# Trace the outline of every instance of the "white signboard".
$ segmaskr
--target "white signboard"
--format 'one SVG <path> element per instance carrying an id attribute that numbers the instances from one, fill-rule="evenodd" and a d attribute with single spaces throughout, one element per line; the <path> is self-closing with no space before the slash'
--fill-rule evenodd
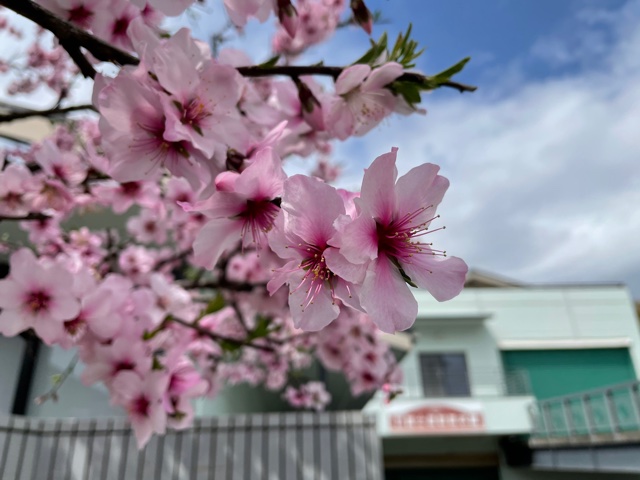
<path id="1" fill-rule="evenodd" d="M 484 432 L 485 428 L 485 419 L 482 404 L 478 402 L 460 402 L 445 400 L 424 399 L 426 400 L 407 401 L 389 404 L 384 407 L 386 421 L 385 429 L 387 434 L 396 435 L 416 434 L 429 435 Z"/>

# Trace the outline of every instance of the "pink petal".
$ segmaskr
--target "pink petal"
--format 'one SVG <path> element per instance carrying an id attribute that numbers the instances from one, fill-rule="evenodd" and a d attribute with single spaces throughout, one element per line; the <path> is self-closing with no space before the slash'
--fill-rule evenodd
<path id="1" fill-rule="evenodd" d="M 58 320 L 69 320 L 75 318 L 80 311 L 80 305 L 77 299 L 76 299 L 70 295 L 63 295 L 61 296 L 55 296 L 52 300 L 49 310 L 51 317 Z"/>
<path id="2" fill-rule="evenodd" d="M 10 279 L 3 280 L 0 280 L 0 309 L 11 310 L 16 310 L 20 308 L 23 302 L 24 288 L 14 281 Z"/>
<path id="3" fill-rule="evenodd" d="M 396 160 L 396 156 L 397 148 L 393 148 L 391 152 L 383 154 L 375 159 L 369 168 L 365 169 L 360 198 L 355 200 L 356 204 L 365 212 L 381 224 L 386 225 L 391 221 L 396 210 L 395 182 L 397 177 Z"/>
<path id="4" fill-rule="evenodd" d="M 360 293 L 360 301 L 367 313 L 380 330 L 389 333 L 405 330 L 413 325 L 416 319 L 418 311 L 418 304 L 398 270 L 387 257 L 379 257 L 368 271 Z"/>
<path id="5" fill-rule="evenodd" d="M 309 303 L 306 290 L 304 287 L 292 292 L 289 298 L 289 305 L 295 326 L 306 331 L 318 331 L 324 328 L 338 316 L 339 312 L 339 307 L 333 303 L 329 289 L 324 287 L 314 296 L 313 303 Z M 291 281 L 294 288 L 303 274 L 299 274 L 296 279 L 297 281 Z"/>
<path id="6" fill-rule="evenodd" d="M 330 102 L 325 122 L 331 134 L 341 140 L 345 140 L 354 134 L 355 126 L 355 118 L 346 101 L 342 97 L 337 97 Z"/>
<path id="7" fill-rule="evenodd" d="M 4 310 L 0 312 L 0 334 L 1 334 L 7 337 L 13 337 L 33 326 L 27 321 L 25 316 L 14 310 Z"/>
<path id="8" fill-rule="evenodd" d="M 10 256 L 10 271 L 11 279 L 15 281 L 20 285 L 26 287 L 30 287 L 37 280 L 39 273 L 42 269 L 39 265 L 33 252 L 25 247 L 20 249 Z"/>
<path id="9" fill-rule="evenodd" d="M 339 95 L 343 95 L 348 93 L 362 84 L 371 71 L 371 67 L 369 65 L 361 64 L 357 64 L 344 69 L 338 77 L 335 84 L 335 92 Z"/>
<path id="10" fill-rule="evenodd" d="M 302 175 L 294 175 L 285 181 L 282 199 L 282 207 L 287 213 L 285 229 L 292 231 L 306 242 L 312 245 L 323 247 L 326 243 L 335 233 L 334 222 L 339 215 L 345 214 L 344 204 L 336 189 L 319 179 Z"/>
<path id="11" fill-rule="evenodd" d="M 408 173 L 399 178 L 395 188 L 397 199 L 397 211 L 400 216 L 413 213 L 419 209 L 425 207 L 434 206 L 413 219 L 413 225 L 418 225 L 433 217 L 436 208 L 442 199 L 448 187 L 448 181 L 443 177 L 437 175 L 439 167 L 432 164 L 424 164 L 410 170 Z"/>
<path id="12" fill-rule="evenodd" d="M 214 219 L 205 224 L 198 234 L 193 245 L 194 253 L 194 263 L 199 266 L 210 269 L 214 268 L 222 254 L 227 250 L 233 247 L 239 241 L 243 223 L 243 220 L 232 220 L 231 219 Z"/>
<path id="13" fill-rule="evenodd" d="M 355 264 L 349 261 L 341 254 L 337 248 L 327 248 L 323 253 L 327 267 L 338 276 L 350 282 L 357 283 L 361 283 L 364 279 L 367 269 L 367 263 Z"/>
<path id="14" fill-rule="evenodd" d="M 267 289 L 270 295 L 272 295 L 282 287 L 286 283 L 290 280 L 292 274 L 291 272 L 297 269 L 299 262 L 296 260 L 289 262 L 282 267 L 274 271 L 271 278 L 267 284 Z"/>
<path id="15" fill-rule="evenodd" d="M 403 270 L 411 279 L 416 285 L 429 291 L 437 301 L 444 301 L 449 300 L 459 294 L 463 288 L 468 268 L 465 262 L 461 259 L 457 257 L 448 257 L 444 258 L 425 254 L 412 256 L 412 264 L 402 263 Z"/>
<path id="16" fill-rule="evenodd" d="M 275 152 L 270 148 L 265 148 L 256 154 L 254 161 L 248 168 L 241 173 L 235 184 L 236 191 L 249 199 L 261 200 L 272 199 L 281 195 L 284 181 L 287 177 L 282 167 L 282 162 Z"/>
<path id="17" fill-rule="evenodd" d="M 381 89 L 395 80 L 403 74 L 403 66 L 394 62 L 389 62 L 373 70 L 366 80 L 363 84 L 362 89 L 364 91 L 368 91 Z"/>
<path id="18" fill-rule="evenodd" d="M 378 257 L 378 244 L 376 224 L 372 217 L 361 215 L 344 227 L 343 231 L 331 240 L 329 244 L 339 247 L 340 254 L 344 256 L 348 262 L 358 264 L 362 264 Z"/>

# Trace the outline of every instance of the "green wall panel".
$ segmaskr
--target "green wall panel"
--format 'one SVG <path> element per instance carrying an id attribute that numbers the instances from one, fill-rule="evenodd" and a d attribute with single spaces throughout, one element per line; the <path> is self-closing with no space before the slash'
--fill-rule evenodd
<path id="1" fill-rule="evenodd" d="M 585 349 L 504 351 L 502 355 L 506 372 L 524 370 L 528 372 L 530 382 L 533 393 L 538 399 L 543 399 L 611 385 L 622 382 L 635 380 L 636 376 L 628 349 L 623 348 L 613 349 Z"/>

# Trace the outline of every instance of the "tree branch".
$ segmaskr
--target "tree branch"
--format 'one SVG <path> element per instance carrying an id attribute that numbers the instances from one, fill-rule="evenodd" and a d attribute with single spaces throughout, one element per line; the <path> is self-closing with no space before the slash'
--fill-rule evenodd
<path id="1" fill-rule="evenodd" d="M 270 352 L 274 352 L 274 348 L 270 346 L 253 343 L 250 341 L 245 341 L 219 335 L 196 323 L 191 323 L 176 317 L 170 316 L 170 320 L 183 326 L 194 330 L 200 334 L 209 338 L 217 342 L 222 342 L 234 345 L 240 347 L 244 346 Z"/>
<path id="2" fill-rule="evenodd" d="M 43 28 L 50 31 L 59 39 L 60 43 L 70 55 L 85 76 L 93 78 L 95 74 L 95 70 L 80 51 L 80 47 L 84 48 L 100 61 L 110 62 L 120 65 L 137 64 L 138 60 L 131 55 L 114 47 L 72 24 L 57 17 L 31 0 L 0 0 L 0 5 L 4 6 L 24 17 L 31 20 Z"/>
<path id="3" fill-rule="evenodd" d="M 111 45 L 59 18 L 30 0 L 0 0 L 0 4 L 33 21 L 42 27 L 50 31 L 59 39 L 62 46 L 67 50 L 84 74 L 93 78 L 95 71 L 89 72 L 78 56 L 79 48 L 83 47 L 98 60 L 115 63 L 119 65 L 139 65 L 139 59 Z M 335 79 L 347 67 L 327 66 L 320 65 L 316 66 L 275 66 L 266 68 L 261 66 L 255 66 L 237 67 L 238 72 L 245 77 L 282 76 L 296 77 L 302 75 L 315 75 L 330 76 Z M 478 87 L 452 81 L 440 83 L 440 86 L 456 89 L 460 92 L 474 92 Z M 416 73 L 406 72 L 398 80 L 418 83 L 422 83 L 430 77 Z"/>
<path id="4" fill-rule="evenodd" d="M 52 218 L 44 214 L 38 213 L 31 213 L 21 216 L 8 216 L 0 215 L 0 222 L 5 221 L 15 221 L 46 220 Z"/>
<path id="5" fill-rule="evenodd" d="M 0 115 L 0 123 L 9 122 L 16 120 L 34 117 L 51 117 L 59 115 L 64 115 L 68 113 L 76 111 L 89 110 L 97 111 L 92 105 L 78 105 L 66 107 L 58 107 L 46 110 L 28 110 L 14 111 L 8 114 Z"/>

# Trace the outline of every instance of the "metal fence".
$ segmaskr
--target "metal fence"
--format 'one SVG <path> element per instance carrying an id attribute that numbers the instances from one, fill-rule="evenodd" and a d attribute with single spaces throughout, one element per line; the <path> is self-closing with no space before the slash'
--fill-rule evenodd
<path id="1" fill-rule="evenodd" d="M 192 428 L 180 431 L 170 431 L 164 436 L 154 437 L 143 450 L 138 450 L 133 433 L 125 419 L 43 419 L 18 417 L 0 418 L 0 480 L 109 480 L 136 479 L 173 480 L 196 479 L 233 480 L 248 479 L 285 480 L 382 479 L 381 451 L 374 418 L 363 416 L 361 412 L 333 412 L 329 413 L 297 413 L 238 415 L 229 417 L 196 419 Z"/>
<path id="2" fill-rule="evenodd" d="M 531 440 L 532 445 L 565 444 L 589 444 L 640 441 L 640 381 L 635 381 L 595 390 L 538 401 L 531 408 L 531 415 L 534 428 Z"/>

